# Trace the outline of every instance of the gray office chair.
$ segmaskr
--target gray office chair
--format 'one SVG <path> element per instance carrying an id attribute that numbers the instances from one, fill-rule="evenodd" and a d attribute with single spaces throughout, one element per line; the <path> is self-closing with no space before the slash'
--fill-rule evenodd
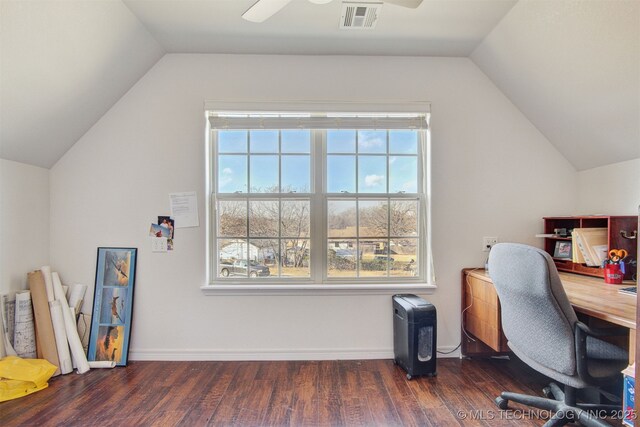
<path id="1" fill-rule="evenodd" d="M 532 368 L 564 385 L 564 392 L 555 382 L 543 390 L 546 398 L 503 391 L 495 401 L 500 409 L 508 409 L 508 400 L 546 410 L 553 411 L 554 415 L 544 426 L 558 426 L 579 420 L 584 426 L 607 426 L 596 415 L 609 414 L 622 410 L 621 405 L 606 405 L 577 403 L 576 389 L 602 386 L 616 382 L 620 377 L 620 372 L 628 363 L 628 355 L 623 349 L 596 338 L 612 333 L 595 330 L 578 321 L 565 293 L 552 258 L 544 251 L 527 245 L 511 243 L 499 243 L 491 249 L 488 263 L 489 271 L 501 304 L 502 326 L 510 348 L 516 356 Z"/>

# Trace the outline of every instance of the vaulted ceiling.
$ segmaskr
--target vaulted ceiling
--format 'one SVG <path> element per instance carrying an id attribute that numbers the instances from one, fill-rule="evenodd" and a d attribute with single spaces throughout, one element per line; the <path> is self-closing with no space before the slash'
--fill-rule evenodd
<path id="1" fill-rule="evenodd" d="M 640 157 L 640 2 L 636 1 L 527 1 L 517 4 L 471 55 L 472 59 L 566 158 L 579 170 L 587 169 Z"/>
<path id="2" fill-rule="evenodd" d="M 375 30 L 339 30 L 341 0 L 320 5 L 304 0 L 294 0 L 264 23 L 258 24 L 245 21 L 240 17 L 256 0 L 0 0 L 0 158 L 49 168 L 166 53 L 317 54 L 435 56 L 470 57 L 569 161 L 580 170 L 640 157 L 640 3 L 636 0 L 457 0 L 426 0 L 415 10 L 388 4 L 383 5 Z"/>
<path id="3" fill-rule="evenodd" d="M 0 0 L 0 158 L 49 168 L 119 99 L 163 56 L 164 50 L 138 19 L 119 1 L 60 1 Z"/>

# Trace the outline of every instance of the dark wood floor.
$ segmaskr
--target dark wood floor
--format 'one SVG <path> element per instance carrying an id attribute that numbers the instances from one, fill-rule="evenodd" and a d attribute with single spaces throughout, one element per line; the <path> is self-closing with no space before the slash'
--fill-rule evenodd
<path id="1" fill-rule="evenodd" d="M 131 362 L 128 367 L 109 370 L 93 370 L 83 375 L 71 374 L 51 379 L 49 388 L 29 396 L 0 404 L 0 425 L 129 426 L 148 425 L 171 426 L 233 425 L 250 426 L 357 426 L 446 426 L 459 425 L 470 426 L 543 425 L 545 414 L 537 414 L 522 407 L 506 412 L 497 410 L 492 400 L 502 389 L 539 394 L 546 380 L 518 362 L 503 360 L 475 360 L 439 359 L 437 377 L 407 380 L 403 371 L 390 360 L 283 362 Z"/>

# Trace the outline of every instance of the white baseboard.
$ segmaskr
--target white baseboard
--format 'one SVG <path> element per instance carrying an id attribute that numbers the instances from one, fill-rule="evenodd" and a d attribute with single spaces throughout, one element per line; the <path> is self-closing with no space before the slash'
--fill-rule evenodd
<path id="1" fill-rule="evenodd" d="M 208 349 L 132 349 L 129 353 L 129 360 L 146 361 L 260 361 L 283 360 L 351 360 L 380 359 L 394 359 L 393 349 L 263 349 L 238 349 L 230 350 Z M 459 350 L 449 354 L 438 354 L 437 358 L 459 357 Z M 455 346 L 437 348 L 440 352 L 448 352 L 453 350 Z"/>

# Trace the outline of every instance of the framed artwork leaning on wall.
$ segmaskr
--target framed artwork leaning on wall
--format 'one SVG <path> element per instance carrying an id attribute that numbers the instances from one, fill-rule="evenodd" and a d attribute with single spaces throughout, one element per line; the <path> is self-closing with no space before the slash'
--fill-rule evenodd
<path id="1" fill-rule="evenodd" d="M 123 248 L 99 247 L 97 255 L 96 276 L 91 326 L 87 358 L 91 361 L 115 361 L 117 366 L 127 366 L 134 292 L 137 254 L 137 248 Z"/>

